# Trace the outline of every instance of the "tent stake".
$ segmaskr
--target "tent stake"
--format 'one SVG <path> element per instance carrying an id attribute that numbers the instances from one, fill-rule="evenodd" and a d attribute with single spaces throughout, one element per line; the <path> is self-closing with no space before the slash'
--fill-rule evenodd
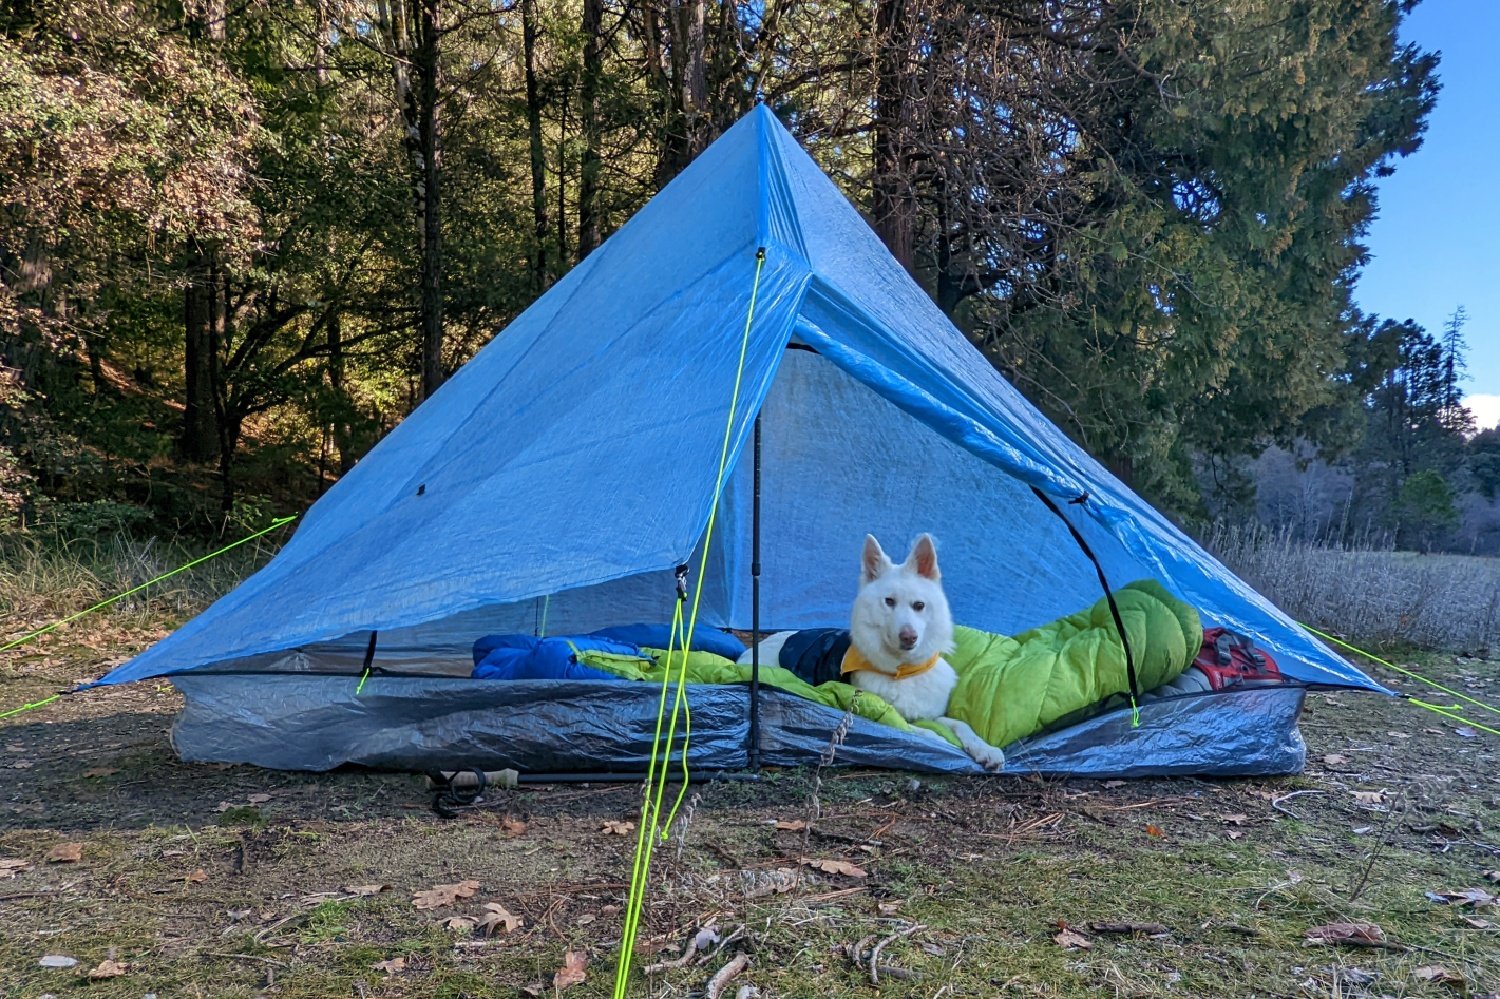
<path id="1" fill-rule="evenodd" d="M 748 756 L 750 769 L 757 774 L 760 770 L 759 698 L 760 585 L 761 565 L 761 453 L 762 449 L 761 418 L 758 412 L 754 424 L 753 452 L 752 551 L 751 573 L 752 591 L 752 632 L 749 738 Z"/>

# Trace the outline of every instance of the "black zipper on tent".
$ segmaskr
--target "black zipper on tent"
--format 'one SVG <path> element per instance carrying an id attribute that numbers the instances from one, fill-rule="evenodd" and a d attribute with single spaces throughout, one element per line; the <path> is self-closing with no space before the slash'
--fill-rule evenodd
<path id="1" fill-rule="evenodd" d="M 1133 707 L 1138 709 L 1140 696 L 1136 667 L 1125 626 L 1112 589 L 1100 562 L 1080 532 L 1051 498 L 1033 485 L 1032 491 L 1065 525 L 1073 539 L 1092 564 L 1096 572 L 1122 645 L 1126 662 L 1127 676 Z M 1080 503 L 1088 498 L 1085 494 L 1072 502 Z"/>

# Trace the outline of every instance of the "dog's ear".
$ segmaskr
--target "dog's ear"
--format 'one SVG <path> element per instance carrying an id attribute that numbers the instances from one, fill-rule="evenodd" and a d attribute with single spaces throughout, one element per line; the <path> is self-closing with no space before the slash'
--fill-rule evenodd
<path id="1" fill-rule="evenodd" d="M 867 584 L 875 579 L 888 569 L 892 568 L 893 564 L 873 535 L 867 535 L 864 544 L 861 562 L 861 581 Z"/>
<path id="2" fill-rule="evenodd" d="M 940 578 L 934 541 L 930 534 L 923 533 L 916 539 L 906 561 L 906 566 L 920 576 L 934 581 Z"/>

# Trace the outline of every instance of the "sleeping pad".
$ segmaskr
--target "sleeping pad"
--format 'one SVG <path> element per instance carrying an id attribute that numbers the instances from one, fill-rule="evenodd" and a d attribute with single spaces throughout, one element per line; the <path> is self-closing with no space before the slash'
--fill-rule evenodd
<path id="1" fill-rule="evenodd" d="M 1101 598 L 1091 608 L 1012 637 L 963 627 L 955 628 L 955 651 L 947 656 L 959 677 L 947 714 L 969 724 L 986 742 L 999 747 L 1086 714 L 1107 699 L 1129 691 L 1125 657 L 1107 601 Z M 1190 665 L 1201 645 L 1201 625 L 1196 610 L 1171 595 L 1153 579 L 1130 583 L 1114 593 L 1126 629 L 1142 692 L 1174 680 Z M 828 682 L 813 686 L 785 668 L 761 664 L 759 682 L 906 731 L 913 727 L 882 699 L 842 682 Z M 684 654 L 642 647 L 640 657 L 578 647 L 577 662 L 627 680 L 661 681 L 664 669 L 676 676 Z M 741 683 L 750 680 L 750 667 L 704 650 L 686 653 L 686 677 L 689 683 Z M 918 722 L 955 745 L 959 744 L 945 726 L 935 722 Z"/>

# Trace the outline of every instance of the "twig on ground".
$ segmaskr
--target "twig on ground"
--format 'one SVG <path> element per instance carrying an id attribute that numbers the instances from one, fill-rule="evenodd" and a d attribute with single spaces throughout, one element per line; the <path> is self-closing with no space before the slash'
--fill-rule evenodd
<path id="1" fill-rule="evenodd" d="M 923 924 L 917 923 L 889 935 L 876 944 L 869 955 L 869 972 L 872 985 L 878 985 L 879 979 L 879 969 L 878 960 L 880 952 L 885 946 L 897 939 L 909 937 L 913 934 L 925 928 Z"/>
<path id="2" fill-rule="evenodd" d="M 215 957 L 233 960 L 240 960 L 260 962 L 281 967 L 289 967 L 287 963 L 264 956 L 203 951 L 198 951 L 197 955 L 201 957 Z"/>
<path id="3" fill-rule="evenodd" d="M 663 961 L 647 966 L 644 970 L 647 975 L 653 975 L 669 969 L 681 968 L 690 962 L 698 954 L 700 934 L 695 934 L 679 957 Z"/>
<path id="4" fill-rule="evenodd" d="M 725 986 L 735 977 L 745 970 L 749 963 L 748 955 L 741 953 L 722 968 L 710 979 L 705 988 L 705 999 L 719 999 Z"/>
<path id="5" fill-rule="evenodd" d="M 1323 790 L 1305 789 L 1291 792 L 1271 799 L 1270 804 L 1273 809 L 1299 821 L 1304 821 L 1302 816 L 1285 807 L 1281 803 L 1299 795 L 1310 794 L 1324 794 Z"/>
<path id="6" fill-rule="evenodd" d="M 1404 793 L 1393 807 L 1385 813 L 1382 823 L 1383 827 L 1381 837 L 1371 852 L 1361 871 L 1358 879 L 1350 889 L 1348 901 L 1352 903 L 1359 898 L 1369 881 L 1377 860 L 1384 850 L 1392 842 L 1398 824 L 1394 819 L 1398 813 L 1404 815 L 1407 810 L 1407 801 Z"/>

